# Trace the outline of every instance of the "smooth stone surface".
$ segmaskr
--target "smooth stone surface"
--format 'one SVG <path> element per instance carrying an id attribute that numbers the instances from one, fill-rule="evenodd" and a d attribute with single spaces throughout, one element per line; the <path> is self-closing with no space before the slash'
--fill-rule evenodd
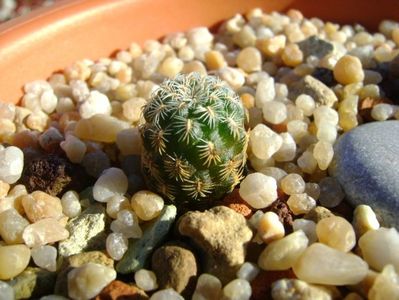
<path id="1" fill-rule="evenodd" d="M 352 205 L 367 204 L 373 209 L 379 218 L 383 221 L 383 225 L 399 229 L 399 144 L 399 121 L 387 121 L 381 122 L 368 123 L 358 127 L 341 136 L 334 147 L 335 156 L 330 171 L 332 175 L 336 177 L 345 191 L 348 200 Z"/>
<path id="2" fill-rule="evenodd" d="M 168 233 L 176 217 L 177 210 L 174 205 L 166 205 L 162 211 L 159 217 L 143 225 L 143 236 L 139 239 L 129 239 L 129 244 L 128 249 L 123 257 L 116 266 L 117 272 L 124 274 L 134 272 L 144 267 L 145 263 L 153 251 L 166 236 Z"/>

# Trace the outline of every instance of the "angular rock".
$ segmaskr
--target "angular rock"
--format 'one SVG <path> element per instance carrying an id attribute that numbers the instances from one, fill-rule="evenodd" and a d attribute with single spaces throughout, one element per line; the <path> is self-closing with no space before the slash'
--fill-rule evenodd
<path id="1" fill-rule="evenodd" d="M 65 228 L 70 232 L 69 238 L 59 243 L 58 250 L 59 255 L 65 257 L 85 251 L 97 250 L 101 250 L 105 249 L 106 232 L 105 231 L 107 219 L 104 207 L 98 203 L 89 207 L 80 215 L 70 220 Z"/>
<path id="2" fill-rule="evenodd" d="M 399 221 L 398 217 L 399 211 L 399 177 L 398 173 L 399 165 L 399 121 L 386 121 L 380 122 L 368 123 L 358 127 L 346 133 L 339 138 L 334 148 L 334 160 L 332 163 L 331 174 L 337 178 L 344 190 L 348 201 L 354 206 L 361 204 L 369 205 L 383 222 L 385 226 L 389 227 L 393 226 L 399 229 Z"/>
<path id="3" fill-rule="evenodd" d="M 114 268 L 114 261 L 110 258 L 104 253 L 99 251 L 91 251 L 89 252 L 85 252 L 70 256 L 64 259 L 61 266 L 56 279 L 54 291 L 60 295 L 68 296 L 68 291 L 67 276 L 69 271 L 73 269 L 81 266 L 87 263 L 94 263 L 103 265 L 107 267 Z"/>
<path id="4" fill-rule="evenodd" d="M 179 293 L 181 293 L 185 298 L 189 298 L 195 287 L 197 274 L 197 266 L 196 259 L 192 251 L 181 243 L 179 244 L 170 244 L 162 246 L 155 251 L 152 256 L 152 270 L 156 273 L 158 285 L 161 289 L 172 288 Z"/>
<path id="5" fill-rule="evenodd" d="M 114 280 L 102 290 L 100 294 L 95 297 L 94 300 L 120 300 L 124 299 L 135 300 L 145 300 L 149 298 L 146 293 L 137 287 L 138 286 L 128 284 L 118 280 Z"/>
<path id="6" fill-rule="evenodd" d="M 298 43 L 298 45 L 305 57 L 312 56 L 310 55 L 315 56 L 319 58 L 323 58 L 326 55 L 332 52 L 334 48 L 333 44 L 330 43 L 325 40 L 321 39 L 316 36 L 310 36 L 310 37 Z"/>
<path id="7" fill-rule="evenodd" d="M 313 97 L 316 102 L 321 105 L 325 105 L 329 107 L 333 107 L 334 103 L 338 101 L 338 99 L 334 92 L 327 86 L 323 83 L 317 79 L 310 75 L 307 75 L 300 80 L 293 83 L 289 87 L 289 99 L 294 101 L 298 96 L 302 94 L 306 94 Z"/>
<path id="8" fill-rule="evenodd" d="M 12 280 L 6 282 L 14 289 L 15 295 L 15 299 L 27 299 L 40 297 L 45 295 L 52 294 L 57 274 L 40 268 L 29 267 L 20 274 Z"/>
<path id="9" fill-rule="evenodd" d="M 179 232 L 183 235 L 189 237 L 196 246 L 205 254 L 204 261 L 203 271 L 216 276 L 225 284 L 234 279 L 236 273 L 245 260 L 246 245 L 252 237 L 252 232 L 246 222 L 244 216 L 225 206 L 217 206 L 205 212 L 192 211 L 183 215 L 180 220 L 178 226 Z"/>
<path id="10" fill-rule="evenodd" d="M 321 220 L 335 215 L 328 209 L 322 206 L 317 206 L 314 208 L 306 214 L 304 215 L 304 219 L 310 220 L 315 222 L 316 224 Z"/>
<path id="11" fill-rule="evenodd" d="M 143 236 L 139 239 L 130 239 L 128 249 L 123 257 L 116 266 L 117 272 L 125 274 L 133 272 L 143 267 L 147 259 L 153 251 L 165 237 L 168 233 L 176 217 L 177 210 L 174 205 L 169 205 L 164 207 L 159 217 L 143 226 Z"/>

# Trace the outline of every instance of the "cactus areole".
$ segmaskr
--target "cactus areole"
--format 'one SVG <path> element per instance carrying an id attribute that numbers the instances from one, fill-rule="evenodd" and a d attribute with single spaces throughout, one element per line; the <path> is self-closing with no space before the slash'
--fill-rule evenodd
<path id="1" fill-rule="evenodd" d="M 226 83 L 213 76 L 202 76 L 196 73 L 192 73 L 188 75 L 179 75 L 175 78 L 162 83 L 158 89 L 154 92 L 150 101 L 144 108 L 143 112 L 146 123 L 140 129 L 143 142 L 142 165 L 142 172 L 149 188 L 165 197 L 171 202 L 178 204 L 188 204 L 209 203 L 220 198 L 225 194 L 231 191 L 242 179 L 246 160 L 246 149 L 248 142 L 248 136 L 244 126 L 245 113 L 242 104 L 237 95 Z"/>

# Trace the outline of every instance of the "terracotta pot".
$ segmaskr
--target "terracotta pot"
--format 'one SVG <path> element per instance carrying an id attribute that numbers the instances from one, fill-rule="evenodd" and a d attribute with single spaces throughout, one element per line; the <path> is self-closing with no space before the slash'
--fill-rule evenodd
<path id="1" fill-rule="evenodd" d="M 28 15 L 17 18 L 0 26 L 0 100 L 17 103 L 22 95 L 22 87 L 24 83 L 37 79 L 47 78 L 52 72 L 62 69 L 78 59 L 87 58 L 95 59 L 111 55 L 115 50 L 126 48 L 132 40 L 140 43 L 147 39 L 157 39 L 170 32 L 186 30 L 199 25 L 212 26 L 238 12 L 244 12 L 254 7 L 261 7 L 267 11 L 285 11 L 290 8 L 298 8 L 308 17 L 315 17 L 342 23 L 361 23 L 372 29 L 376 28 L 381 19 L 399 19 L 399 0 L 364 1 L 354 0 L 189 0 L 64 0 L 51 7 L 39 9 Z"/>

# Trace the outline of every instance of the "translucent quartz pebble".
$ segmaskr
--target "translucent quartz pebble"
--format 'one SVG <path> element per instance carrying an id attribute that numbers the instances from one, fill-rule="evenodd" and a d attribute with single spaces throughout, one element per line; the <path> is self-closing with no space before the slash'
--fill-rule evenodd
<path id="1" fill-rule="evenodd" d="M 10 208 L 0 213 L 0 235 L 3 240 L 8 244 L 16 244 L 23 243 L 22 234 L 25 227 L 29 225 L 29 222 L 17 212 L 14 208 Z"/>
<path id="2" fill-rule="evenodd" d="M 318 128 L 320 124 L 327 123 L 334 125 L 334 126 L 338 124 L 339 118 L 337 111 L 325 105 L 321 105 L 314 110 L 313 114 L 315 123 Z"/>
<path id="3" fill-rule="evenodd" d="M 6 148 L 1 150 L 0 151 L 0 180 L 1 180 L 9 184 L 15 183 L 21 176 L 24 164 L 24 156 L 22 151 L 18 148 L 14 146 L 10 146 Z"/>
<path id="4" fill-rule="evenodd" d="M 285 231 L 283 223 L 279 220 L 279 218 L 277 214 L 269 211 L 269 212 L 264 213 L 257 223 L 257 233 L 261 240 L 262 240 L 266 243 L 269 243 L 275 240 L 277 240 L 283 238 L 285 234 Z"/>
<path id="5" fill-rule="evenodd" d="M 47 270 L 51 272 L 55 272 L 57 267 L 57 261 L 56 263 L 57 255 L 57 250 L 55 247 L 48 245 L 43 245 L 45 246 L 40 246 L 32 248 L 31 252 L 32 258 L 35 264 L 39 267 Z"/>
<path id="6" fill-rule="evenodd" d="M 237 273 L 237 278 L 243 279 L 248 281 L 250 282 L 258 275 L 260 271 L 259 267 L 255 264 L 250 262 L 245 262 L 244 265 L 243 263 Z"/>
<path id="7" fill-rule="evenodd" d="M 82 160 L 86 152 L 87 148 L 86 144 L 76 137 L 72 135 L 67 135 L 65 139 L 65 141 L 60 142 L 60 147 L 64 150 L 69 160 L 74 163 L 80 163 Z"/>
<path id="8" fill-rule="evenodd" d="M 313 150 L 313 155 L 316 160 L 318 165 L 321 170 L 326 170 L 330 164 L 333 158 L 334 153 L 332 144 L 329 142 L 324 141 L 320 141 L 315 144 L 315 146 Z"/>
<path id="9" fill-rule="evenodd" d="M 288 235 L 281 239 L 275 241 L 266 246 L 267 247 L 263 250 L 258 259 L 258 263 L 259 267 L 265 270 L 286 270 L 292 267 L 296 262 L 308 245 L 308 238 L 302 230 L 298 230 Z"/>
<path id="10" fill-rule="evenodd" d="M 120 260 L 123 256 L 127 250 L 128 246 L 128 239 L 121 233 L 112 233 L 107 236 L 106 243 L 106 249 L 108 254 L 112 259 L 116 260 Z"/>
<path id="11" fill-rule="evenodd" d="M 350 285 L 359 283 L 367 274 L 368 270 L 368 264 L 359 257 L 351 253 L 346 253 L 332 248 L 320 243 L 314 243 L 305 250 L 293 267 L 293 271 L 298 278 L 309 283 L 332 285 Z"/>
<path id="12" fill-rule="evenodd" d="M 114 232 L 123 234 L 126 238 L 139 238 L 143 235 L 141 228 L 140 229 L 138 218 L 134 212 L 130 210 L 126 209 L 120 211 L 117 215 L 117 219 L 113 221 L 112 222 L 110 226 L 111 230 Z"/>
<path id="13" fill-rule="evenodd" d="M 295 101 L 296 106 L 302 110 L 305 116 L 311 116 L 313 113 L 316 106 L 315 103 L 314 99 L 310 96 L 305 94 L 302 94 L 298 96 Z"/>
<path id="14" fill-rule="evenodd" d="M 279 150 L 282 145 L 283 141 L 282 137 L 269 128 L 263 124 L 259 124 L 251 131 L 249 141 L 252 151 L 258 158 L 263 159 L 267 159 L 271 157 L 275 153 Z"/>
<path id="15" fill-rule="evenodd" d="M 102 114 L 97 114 L 87 119 L 82 119 L 77 122 L 74 131 L 74 133 L 78 138 L 86 140 L 109 143 L 115 142 L 117 134 L 122 130 L 126 129 L 130 127 L 129 123 L 120 120 L 114 117 Z"/>
<path id="16" fill-rule="evenodd" d="M 63 240 L 69 237 L 69 233 L 56 219 L 48 218 L 47 219 L 43 219 L 27 226 L 24 230 L 22 236 L 24 241 L 27 246 L 32 247 L 44 245 Z"/>
<path id="17" fill-rule="evenodd" d="M 184 299 L 181 295 L 171 288 L 167 288 L 169 289 L 163 289 L 156 292 L 150 297 L 150 300 L 184 300 Z"/>
<path id="18" fill-rule="evenodd" d="M 106 206 L 106 211 L 109 216 L 114 219 L 118 218 L 117 217 L 118 212 L 124 209 L 130 209 L 131 207 L 129 200 L 125 197 L 121 195 L 114 195 L 108 199 Z"/>
<path id="19" fill-rule="evenodd" d="M 399 235 L 398 231 L 394 228 L 389 228 L 391 229 L 381 227 L 383 228 L 368 231 L 360 237 L 358 243 L 361 250 L 362 255 L 366 262 L 373 268 L 378 271 L 382 271 L 385 265 L 390 264 L 394 266 L 397 271 L 399 270 L 399 257 L 398 253 L 399 245 Z"/>
<path id="20" fill-rule="evenodd" d="M 113 268 L 107 267 L 103 265 L 92 263 L 87 263 L 80 267 L 71 270 L 68 274 L 68 296 L 75 300 L 83 300 L 90 299 L 94 297 L 100 293 L 103 288 L 116 278 L 116 272 Z"/>
<path id="21" fill-rule="evenodd" d="M 61 199 L 62 210 L 64 214 L 65 215 L 70 218 L 72 218 L 80 214 L 81 212 L 81 205 L 79 199 L 79 195 L 74 191 L 68 191 L 63 194 L 63 195 Z"/>
<path id="22" fill-rule="evenodd" d="M 116 139 L 116 143 L 118 147 L 123 155 L 137 155 L 141 154 L 142 140 L 137 126 L 132 128 L 130 128 L 122 130 L 118 133 Z"/>
<path id="23" fill-rule="evenodd" d="M 354 230 L 351 224 L 347 220 L 342 217 L 338 216 L 330 216 L 332 217 L 324 218 L 317 223 L 316 230 L 317 235 L 320 242 L 340 251 L 347 252 L 351 250 L 355 246 L 356 242 L 356 238 Z"/>
<path id="24" fill-rule="evenodd" d="M 303 194 L 295 194 L 291 195 L 287 201 L 287 203 L 290 209 L 293 213 L 294 215 L 298 215 L 305 214 L 312 210 L 316 205 L 316 201 L 305 193 L 301 193 Z"/>
<path id="25" fill-rule="evenodd" d="M 279 134 L 282 138 L 282 144 L 278 151 L 273 155 L 273 157 L 276 161 L 283 162 L 290 161 L 294 159 L 296 155 L 296 149 L 297 151 L 296 143 L 291 134 L 287 132 L 286 132 Z"/>
<path id="26" fill-rule="evenodd" d="M 386 265 L 380 274 L 376 277 L 375 281 L 368 293 L 368 299 L 372 300 L 393 299 L 399 299 L 399 277 L 398 273 L 392 265 Z"/>
<path id="27" fill-rule="evenodd" d="M 318 184 L 317 183 L 307 182 L 305 185 L 305 193 L 306 193 L 314 199 L 316 200 L 319 199 L 320 193 L 320 188 Z"/>
<path id="28" fill-rule="evenodd" d="M 255 103 L 258 108 L 263 108 L 267 103 L 268 102 L 272 101 L 276 96 L 275 85 L 274 79 L 273 77 L 269 77 L 261 80 L 258 82 L 256 92 L 255 99 Z"/>
<path id="29" fill-rule="evenodd" d="M 222 292 L 222 285 L 219 279 L 213 275 L 205 273 L 202 273 L 198 278 L 196 288 L 192 297 L 192 300 L 207 300 L 220 299 Z"/>
<path id="30" fill-rule="evenodd" d="M 293 174 L 289 174 L 282 179 L 281 182 L 281 187 L 284 193 L 288 195 L 299 194 L 304 192 L 305 190 L 305 182 L 302 177 L 298 174 L 292 173 Z"/>
<path id="31" fill-rule="evenodd" d="M 318 125 L 317 130 L 316 136 L 319 141 L 324 141 L 330 143 L 334 143 L 337 137 L 337 130 L 336 125 L 331 124 L 327 122 L 326 123 L 322 123 Z"/>
<path id="32" fill-rule="evenodd" d="M 93 190 L 93 195 L 94 199 L 100 202 L 106 202 L 111 197 L 115 195 L 121 195 L 125 194 L 128 188 L 128 179 L 124 172 L 121 169 L 112 167 L 103 171 L 101 175 L 97 180 L 94 185 Z"/>
<path id="33" fill-rule="evenodd" d="M 317 166 L 317 162 L 313 155 L 314 154 L 310 151 L 306 151 L 298 158 L 297 163 L 299 167 L 300 167 L 302 171 L 306 173 L 311 174 L 316 170 Z"/>
<path id="34" fill-rule="evenodd" d="M 3 281 L 0 281 L 0 300 L 13 300 L 15 299 L 15 295 L 14 290 L 9 284 Z"/>
<path id="35" fill-rule="evenodd" d="M 103 114 L 110 115 L 112 111 L 111 105 L 109 100 L 107 96 L 104 94 L 98 91 L 94 90 L 95 91 L 91 91 L 87 98 L 80 104 L 79 110 L 80 116 L 84 119 L 90 118 L 91 117 L 97 114 Z"/>
<path id="36" fill-rule="evenodd" d="M 134 194 L 131 199 L 131 205 L 133 209 L 136 214 L 141 220 L 148 221 L 158 216 L 162 210 L 164 206 L 164 202 L 161 196 L 155 193 L 146 190 L 142 190 Z"/>
<path id="37" fill-rule="evenodd" d="M 0 280 L 7 280 L 12 278 L 16 276 L 22 272 L 28 265 L 31 256 L 31 252 L 29 248 L 25 245 L 12 245 L 8 246 L 0 246 Z"/>
<path id="38" fill-rule="evenodd" d="M 394 106 L 385 103 L 381 103 L 374 106 L 371 111 L 371 116 L 372 116 L 374 120 L 380 121 L 384 121 L 392 117 L 395 112 Z"/>
<path id="39" fill-rule="evenodd" d="M 247 280 L 241 279 L 234 279 L 226 285 L 223 289 L 223 299 L 230 300 L 249 300 L 251 296 L 252 292 L 251 286 L 249 282 Z"/>
<path id="40" fill-rule="evenodd" d="M 319 199 L 318 199 L 321 205 L 327 207 L 327 208 L 331 208 L 335 207 L 341 203 L 345 196 L 345 194 L 338 180 L 332 177 L 325 177 L 319 182 L 320 190 L 320 195 Z"/>
<path id="41" fill-rule="evenodd" d="M 63 210 L 61 200 L 57 197 L 52 196 L 44 192 L 40 191 L 35 191 L 29 195 L 27 195 L 22 197 L 22 204 L 25 212 L 29 220 L 33 223 L 42 219 L 49 218 L 53 218 L 57 219 L 63 216 Z"/>
<path id="42" fill-rule="evenodd" d="M 157 289 L 158 287 L 156 275 L 153 271 L 145 269 L 141 269 L 137 271 L 136 271 L 134 275 L 134 279 L 137 286 L 143 290 L 146 291 L 151 291 Z"/>
<path id="43" fill-rule="evenodd" d="M 314 221 L 305 219 L 295 219 L 292 226 L 294 231 L 302 230 L 306 235 L 308 239 L 308 243 L 309 245 L 317 241 L 316 227 L 316 223 Z"/>
<path id="44" fill-rule="evenodd" d="M 265 104 L 262 108 L 263 116 L 266 121 L 272 124 L 279 124 L 283 122 L 287 117 L 287 110 L 286 106 L 283 102 L 277 101 L 270 101 Z"/>
<path id="45" fill-rule="evenodd" d="M 273 177 L 267 176 L 261 173 L 252 173 L 247 176 L 241 183 L 239 191 L 240 196 L 252 207 L 258 209 L 264 208 L 268 206 L 277 199 L 277 185 L 276 181 Z"/>
<path id="46" fill-rule="evenodd" d="M 355 209 L 353 215 L 353 220 L 352 224 L 358 237 L 362 236 L 365 233 L 370 230 L 375 230 L 379 228 L 380 226 L 379 222 L 377 219 L 376 215 L 370 206 L 362 204 L 363 205 L 358 205 Z"/>

